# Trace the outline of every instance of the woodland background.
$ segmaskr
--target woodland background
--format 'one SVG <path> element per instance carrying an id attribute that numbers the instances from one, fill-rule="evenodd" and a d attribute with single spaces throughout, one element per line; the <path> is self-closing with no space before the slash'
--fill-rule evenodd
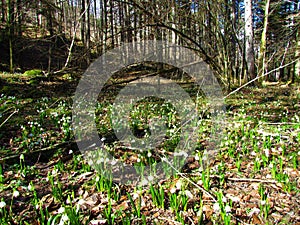
<path id="1" fill-rule="evenodd" d="M 226 89 L 241 85 L 250 80 L 261 77 L 256 83 L 260 83 L 265 80 L 270 81 L 289 81 L 294 82 L 299 76 L 300 67 L 299 58 L 299 14 L 300 2 L 296 0 L 289 1 L 253 0 L 236 1 L 226 0 L 209 1 L 203 0 L 174 0 L 148 1 L 132 0 L 128 1 L 116 0 L 38 0 L 34 1 L 24 0 L 1 0 L 0 5 L 1 9 L 0 14 L 0 45 L 1 49 L 0 58 L 2 70 L 23 71 L 30 69 L 40 69 L 48 74 L 67 69 L 85 69 L 93 60 L 106 51 L 120 45 L 124 42 L 134 42 L 146 40 L 167 40 L 194 50 L 198 54 L 211 66 Z"/>
<path id="2" fill-rule="evenodd" d="M 300 38 L 300 0 L 151 0 L 0 0 L 0 213 L 0 224 L 6 225 L 51 224 L 69 225 L 122 224 L 207 224 L 300 224 Z M 147 62 L 128 66 L 110 77 L 99 94 L 94 112 L 97 131 L 103 144 L 93 159 L 97 161 L 91 165 L 79 150 L 74 135 L 74 127 L 72 123 L 74 94 L 84 72 L 94 60 L 108 51 L 129 42 L 137 43 L 149 40 L 168 41 L 185 47 L 197 54 L 209 65 L 223 90 L 224 98 L 225 120 L 217 120 L 200 86 L 181 70 L 165 64 Z M 152 130 L 164 123 L 168 129 L 153 149 L 139 149 L 132 143 L 124 143 L 116 137 L 111 118 L 114 101 L 119 92 L 130 82 L 156 75 L 173 80 L 185 90 L 196 104 L 197 129 L 193 131 L 195 150 L 185 160 L 182 169 L 168 178 L 154 184 L 151 173 L 147 178 L 143 173 L 145 167 L 151 165 L 154 172 L 156 163 L 163 162 L 166 156 L 175 156 L 187 116 L 181 119 L 172 104 L 157 98 L 145 98 L 133 106 L 128 119 L 133 135 L 138 138 L 150 136 Z M 135 169 L 144 185 L 119 183 L 102 173 L 111 161 L 103 160 L 102 149 L 106 150 L 114 157 Z M 208 161 L 205 153 L 207 149 L 215 153 Z M 90 128 L 79 124 L 77 128 L 84 133 Z M 158 82 L 160 91 L 166 89 L 166 84 Z M 220 144 L 212 140 L 221 133 Z M 214 128 L 216 124 L 222 125 L 217 134 Z M 119 115 L 127 113 L 126 109 L 120 109 Z M 163 168 L 167 175 L 169 166 Z M 90 135 L 82 135 L 88 139 Z"/>

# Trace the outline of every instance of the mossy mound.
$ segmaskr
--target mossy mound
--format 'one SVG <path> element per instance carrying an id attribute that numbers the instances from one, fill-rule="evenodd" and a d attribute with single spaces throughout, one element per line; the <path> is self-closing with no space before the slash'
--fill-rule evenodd
<path id="1" fill-rule="evenodd" d="M 24 75 L 29 76 L 38 76 L 43 75 L 43 71 L 38 69 L 34 69 L 32 70 L 28 70 L 24 72 Z"/>

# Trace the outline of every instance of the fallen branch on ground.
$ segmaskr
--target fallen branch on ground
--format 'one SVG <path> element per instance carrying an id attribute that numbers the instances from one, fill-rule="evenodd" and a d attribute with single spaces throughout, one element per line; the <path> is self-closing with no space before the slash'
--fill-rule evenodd
<path id="1" fill-rule="evenodd" d="M 16 108 L 2 123 L 0 126 L 0 128 L 11 118 L 14 114 L 18 112 L 18 111 Z"/>

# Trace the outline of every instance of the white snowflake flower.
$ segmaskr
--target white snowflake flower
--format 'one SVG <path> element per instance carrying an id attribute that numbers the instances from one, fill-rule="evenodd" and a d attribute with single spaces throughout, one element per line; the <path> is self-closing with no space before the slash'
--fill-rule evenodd
<path id="1" fill-rule="evenodd" d="M 20 195 L 19 191 L 15 190 L 14 189 L 13 196 L 14 197 L 16 198 Z"/>
<path id="2" fill-rule="evenodd" d="M 176 192 L 176 188 L 174 187 L 173 187 L 170 189 L 170 193 L 173 194 Z"/>
<path id="3" fill-rule="evenodd" d="M 215 213 L 219 213 L 220 211 L 220 207 L 219 203 L 215 203 L 213 206 L 213 209 Z"/>
<path id="4" fill-rule="evenodd" d="M 252 217 L 254 213 L 255 214 L 259 214 L 260 213 L 260 209 L 256 208 L 253 208 L 248 214 L 249 217 Z"/>
<path id="5" fill-rule="evenodd" d="M 58 169 L 54 168 L 56 169 L 53 169 L 51 173 L 52 173 L 53 176 L 56 176 L 58 172 Z"/>
<path id="6" fill-rule="evenodd" d="M 33 191 L 34 190 L 34 186 L 30 184 L 29 184 L 27 188 L 29 191 Z"/>
<path id="7" fill-rule="evenodd" d="M 184 192 L 187 197 L 191 199 L 193 199 L 194 196 L 193 195 L 189 190 L 185 190 L 185 192 Z"/>
<path id="8" fill-rule="evenodd" d="M 138 199 L 139 198 L 139 194 L 137 193 L 133 193 L 132 198 L 134 200 Z"/>
<path id="9" fill-rule="evenodd" d="M 231 207 L 228 205 L 225 206 L 225 211 L 227 214 L 231 212 Z"/>
<path id="10" fill-rule="evenodd" d="M 226 203 L 227 201 L 227 199 L 224 195 L 222 198 L 222 202 Z"/>
<path id="11" fill-rule="evenodd" d="M 24 161 L 24 154 L 21 154 L 20 156 L 20 160 Z"/>
<path id="12" fill-rule="evenodd" d="M 60 207 L 58 210 L 58 213 L 61 214 L 65 212 L 65 208 L 64 207 Z"/>
<path id="13" fill-rule="evenodd" d="M 176 183 L 176 189 L 179 190 L 181 189 L 182 185 L 182 180 L 178 180 Z"/>
<path id="14" fill-rule="evenodd" d="M 267 158 L 268 157 L 270 156 L 270 151 L 267 147 L 265 150 L 264 148 L 264 152 Z"/>
<path id="15" fill-rule="evenodd" d="M 66 223 L 69 219 L 67 214 L 63 214 L 60 221 L 59 225 L 64 225 L 65 223 L 65 221 Z"/>
<path id="16" fill-rule="evenodd" d="M 79 206 L 84 204 L 85 202 L 85 200 L 81 199 L 78 201 L 78 204 Z"/>
<path id="17" fill-rule="evenodd" d="M 0 209 L 5 207 L 6 205 L 7 204 L 3 201 L 1 201 L 0 204 Z"/>

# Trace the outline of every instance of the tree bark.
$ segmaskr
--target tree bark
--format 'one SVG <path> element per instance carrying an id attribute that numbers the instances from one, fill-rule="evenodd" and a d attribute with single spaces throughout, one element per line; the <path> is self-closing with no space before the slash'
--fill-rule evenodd
<path id="1" fill-rule="evenodd" d="M 86 17 L 87 16 L 83 15 L 81 21 L 82 21 L 81 24 L 81 39 L 84 46 L 85 46 L 86 41 L 85 39 L 86 35 L 85 37 L 86 29 Z M 85 0 L 81 0 L 81 14 L 85 14 L 85 6 L 86 8 Z"/>
<path id="2" fill-rule="evenodd" d="M 104 0 L 103 3 L 103 20 L 102 27 L 104 34 L 103 51 L 105 52 L 107 49 L 108 33 L 108 19 L 107 4 L 107 0 Z"/>
<path id="3" fill-rule="evenodd" d="M 86 57 L 86 61 L 88 66 L 90 63 L 90 38 L 91 34 L 90 36 L 91 31 L 90 26 L 90 0 L 87 0 L 86 3 L 86 7 L 85 5 L 86 12 L 84 16 L 86 17 L 86 31 L 85 38 L 86 44 L 85 42 L 86 54 L 87 52 Z"/>
<path id="4" fill-rule="evenodd" d="M 111 48 L 114 48 L 115 44 L 114 37 L 114 21 L 113 10 L 114 6 L 113 2 L 114 4 L 113 0 L 110 0 L 110 24 L 111 40 Z"/>
<path id="5" fill-rule="evenodd" d="M 261 36 L 260 49 L 258 61 L 258 75 L 259 77 L 263 75 L 265 72 L 266 66 L 265 62 L 266 50 L 266 44 L 267 38 L 266 38 L 268 23 L 269 12 L 270 0 L 266 0 L 265 2 L 264 19 L 262 35 Z M 259 80 L 260 82 L 264 80 L 264 78 L 260 78 Z"/>
<path id="6" fill-rule="evenodd" d="M 14 11 L 13 4 L 12 0 L 7 0 L 7 10 L 8 14 L 7 23 L 8 32 L 9 44 L 9 67 L 10 73 L 13 73 L 13 30 L 14 32 L 13 24 L 14 26 L 13 15 Z"/>
<path id="7" fill-rule="evenodd" d="M 299 31 L 297 31 L 296 38 L 296 42 L 295 59 L 297 60 L 295 64 L 294 73 L 292 81 L 293 83 L 296 77 L 299 79 L 300 77 L 300 44 Z"/>
<path id="8" fill-rule="evenodd" d="M 245 10 L 245 56 L 247 68 L 248 75 L 250 80 L 255 79 L 256 75 L 255 74 L 255 65 L 254 46 L 254 41 L 253 22 L 252 2 L 251 0 L 244 0 Z"/>
<path id="9" fill-rule="evenodd" d="M 5 0 L 1 0 L 1 4 L 2 2 L 1 7 L 1 13 L 2 13 L 1 17 L 1 21 L 4 22 L 6 21 L 6 16 L 5 18 L 6 12 L 5 4 L 6 4 Z"/>

